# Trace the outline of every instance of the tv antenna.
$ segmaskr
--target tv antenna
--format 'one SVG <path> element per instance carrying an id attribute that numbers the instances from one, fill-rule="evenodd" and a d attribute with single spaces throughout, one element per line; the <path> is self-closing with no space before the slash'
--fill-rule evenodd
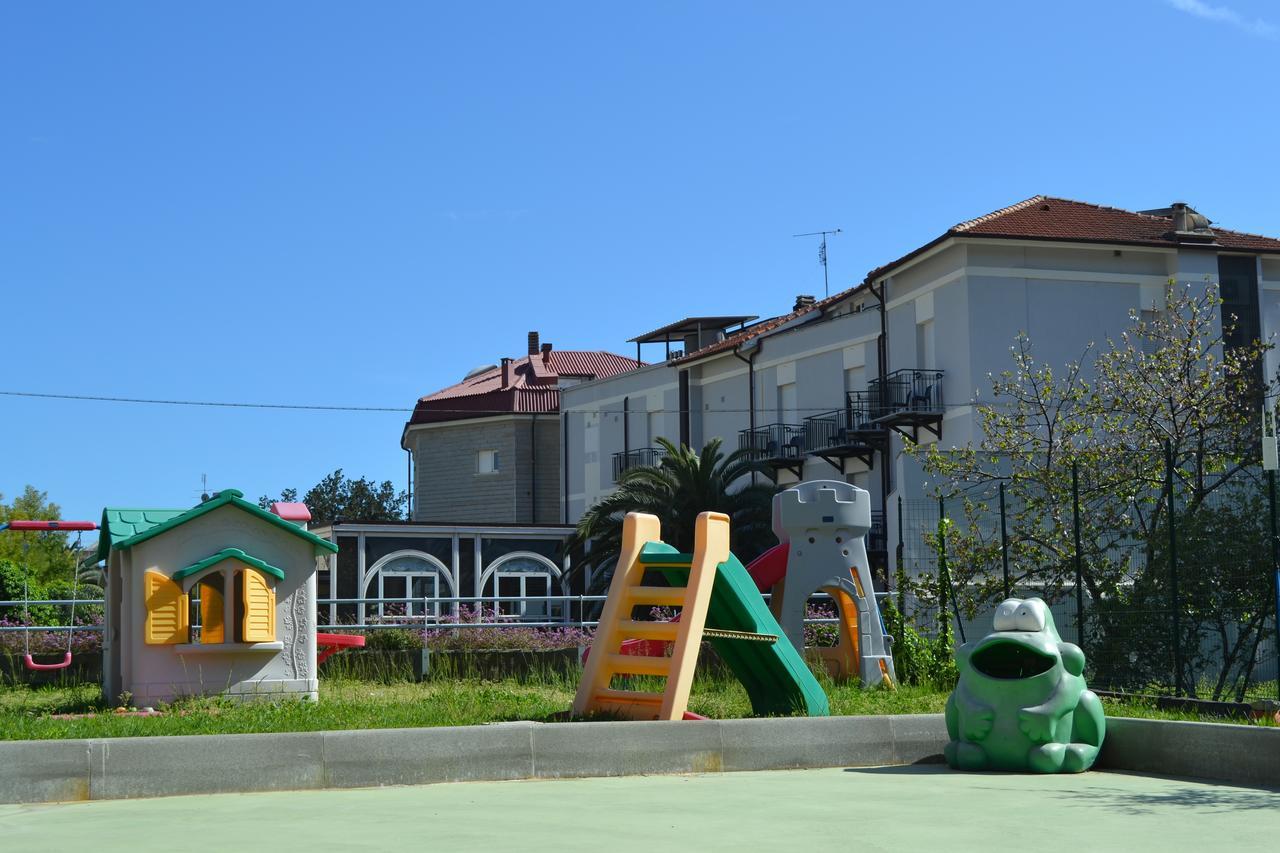
<path id="1" fill-rule="evenodd" d="M 824 230 L 816 232 L 809 232 L 792 235 L 795 237 L 821 236 L 821 241 L 818 253 L 818 259 L 823 269 L 824 275 L 824 295 L 829 296 L 829 286 L 827 248 L 827 239 L 828 235 L 835 235 L 841 233 L 842 229 L 837 228 L 832 230 Z"/>

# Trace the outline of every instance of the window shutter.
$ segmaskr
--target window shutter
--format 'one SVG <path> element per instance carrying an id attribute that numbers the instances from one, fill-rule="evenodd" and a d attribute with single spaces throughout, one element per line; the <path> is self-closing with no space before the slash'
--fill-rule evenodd
<path id="1" fill-rule="evenodd" d="M 188 597 L 183 593 L 179 584 L 160 572 L 149 570 L 144 574 L 144 599 L 146 610 L 144 636 L 146 644 L 178 644 L 188 641 Z"/>
<path id="2" fill-rule="evenodd" d="M 257 571 L 246 567 L 242 572 L 242 600 L 244 604 L 244 612 L 242 626 L 242 638 L 244 642 L 275 642 L 275 592 L 263 575 Z"/>
<path id="3" fill-rule="evenodd" d="M 201 599 L 200 606 L 202 627 L 200 640 L 202 644 L 219 644 L 225 642 L 224 606 L 224 596 L 219 586 L 223 581 L 222 574 L 214 574 L 218 584 L 202 582 L 201 587 Z"/>

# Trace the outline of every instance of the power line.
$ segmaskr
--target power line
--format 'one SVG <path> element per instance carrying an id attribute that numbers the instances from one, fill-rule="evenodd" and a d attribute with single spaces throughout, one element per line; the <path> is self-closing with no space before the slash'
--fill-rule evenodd
<path id="1" fill-rule="evenodd" d="M 103 402 L 200 407 L 324 411 L 381 412 L 405 413 L 414 411 L 411 408 L 333 405 L 266 403 L 180 400 L 49 393 L 9 391 L 0 391 L 0 395 L 14 397 Z"/>
<path id="2" fill-rule="evenodd" d="M 0 390 L 0 396 L 35 399 L 52 399 L 79 402 L 97 402 L 215 408 L 338 412 L 413 414 L 417 409 L 404 407 L 244 402 L 187 400 Z M 445 408 L 433 406 L 427 411 L 433 414 L 469 415 L 478 417 L 519 414 L 588 414 L 611 415 L 664 414 L 674 415 L 687 413 L 679 408 L 648 410 L 593 408 L 559 409 L 547 412 L 514 412 L 509 409 Z M 957 403 L 931 403 L 930 409 L 988 408 L 1009 408 L 1017 405 L 1015 401 L 1004 402 L 992 400 Z M 744 414 L 752 412 L 750 408 L 709 406 L 704 408 L 686 410 L 688 414 Z M 844 411 L 845 406 L 799 407 L 792 410 L 798 414 L 804 412 L 821 414 Z M 1269 400 L 1280 397 L 1280 391 L 1266 394 L 1263 398 Z M 769 413 L 772 408 L 756 408 L 756 413 Z"/>

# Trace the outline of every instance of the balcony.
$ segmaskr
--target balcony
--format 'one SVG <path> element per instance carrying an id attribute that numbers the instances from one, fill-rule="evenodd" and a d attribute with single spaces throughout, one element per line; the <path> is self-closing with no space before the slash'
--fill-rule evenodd
<path id="1" fill-rule="evenodd" d="M 885 515 L 883 511 L 872 510 L 871 515 L 871 526 L 866 536 L 865 546 L 868 553 L 887 554 L 888 547 L 887 542 L 887 531 L 885 521 Z"/>
<path id="2" fill-rule="evenodd" d="M 775 469 L 791 470 L 798 477 L 802 476 L 804 459 L 807 453 L 806 424 L 775 423 L 764 426 L 739 431 L 739 449 L 748 451 L 747 456 L 751 461 L 764 463 Z"/>
<path id="3" fill-rule="evenodd" d="M 848 392 L 845 408 L 806 418 L 806 448 L 809 453 L 823 459 L 844 474 L 846 461 L 851 458 L 859 460 L 869 469 L 873 467 L 874 452 L 882 447 L 887 437 L 887 429 L 874 421 L 875 407 L 870 392 Z"/>
<path id="4" fill-rule="evenodd" d="M 942 393 L 943 371 L 933 370 L 903 369 L 871 381 L 869 388 L 874 423 L 892 429 L 918 443 L 921 427 L 940 439 L 941 425 L 945 411 Z"/>
<path id="5" fill-rule="evenodd" d="M 633 450 L 615 453 L 612 456 L 613 481 L 617 482 L 625 472 L 633 468 L 645 466 L 657 466 L 666 455 L 666 451 L 659 447 L 646 447 Z"/>

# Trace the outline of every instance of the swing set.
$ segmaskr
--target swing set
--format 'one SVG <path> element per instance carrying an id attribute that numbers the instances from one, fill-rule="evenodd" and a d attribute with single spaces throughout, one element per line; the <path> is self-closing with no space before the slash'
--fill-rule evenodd
<path id="1" fill-rule="evenodd" d="M 30 671 L 48 671 L 68 668 L 72 662 L 72 646 L 75 622 L 75 608 L 78 595 L 78 572 L 74 565 L 72 571 L 73 584 L 70 617 L 67 633 L 67 648 L 61 661 L 50 663 L 38 663 L 33 658 L 30 646 L 31 623 L 30 614 L 29 577 L 30 571 L 27 556 L 30 543 L 24 540 L 23 610 L 24 622 L 24 665 Z M 54 532 L 75 531 L 77 535 L 74 553 L 79 553 L 83 531 L 97 530 L 99 526 L 95 522 L 50 520 L 13 520 L 0 524 L 0 533 L 10 530 L 16 531 Z"/>

